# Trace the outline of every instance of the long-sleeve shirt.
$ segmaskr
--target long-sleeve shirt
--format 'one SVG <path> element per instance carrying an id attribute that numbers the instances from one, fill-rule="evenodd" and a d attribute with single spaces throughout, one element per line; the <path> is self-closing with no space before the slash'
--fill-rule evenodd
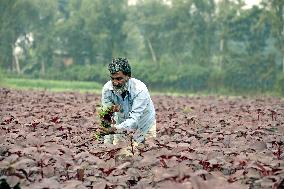
<path id="1" fill-rule="evenodd" d="M 114 105 L 120 105 L 120 111 L 114 113 L 114 119 L 116 123 L 115 127 L 118 129 L 135 130 L 134 139 L 138 142 L 142 142 L 146 134 L 149 130 L 155 123 L 155 109 L 148 90 L 145 84 L 139 80 L 134 78 L 130 78 L 128 82 L 128 89 L 124 98 L 113 90 L 113 86 L 111 81 L 108 81 L 104 86 L 102 90 L 102 105 L 106 107 Z"/>

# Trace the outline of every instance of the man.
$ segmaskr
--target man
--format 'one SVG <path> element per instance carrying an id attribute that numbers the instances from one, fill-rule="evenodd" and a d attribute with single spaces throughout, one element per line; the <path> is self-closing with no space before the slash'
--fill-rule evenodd
<path id="1" fill-rule="evenodd" d="M 114 107 L 115 110 L 114 117 L 115 124 L 111 127 L 103 130 L 109 135 L 105 135 L 104 140 L 105 143 L 109 143 L 116 144 L 121 141 L 125 140 L 128 137 L 124 134 L 118 134 L 125 130 L 134 132 L 133 137 L 134 141 L 138 144 L 142 142 L 147 138 L 156 136 L 156 128 L 155 111 L 154 106 L 147 88 L 145 84 L 139 80 L 131 77 L 131 68 L 126 58 L 114 58 L 108 66 L 109 71 L 111 80 L 107 82 L 104 86 L 102 90 L 102 103 L 103 107 Z M 108 134 L 113 133 L 115 134 Z"/>

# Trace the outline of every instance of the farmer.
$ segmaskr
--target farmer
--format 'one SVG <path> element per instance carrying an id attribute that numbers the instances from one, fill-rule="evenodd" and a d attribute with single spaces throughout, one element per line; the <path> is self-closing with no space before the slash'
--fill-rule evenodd
<path id="1" fill-rule="evenodd" d="M 132 132 L 133 139 L 135 144 L 137 145 L 140 143 L 145 141 L 145 139 L 156 136 L 156 130 L 155 109 L 148 90 L 145 84 L 139 80 L 131 77 L 131 68 L 126 58 L 114 58 L 110 64 L 109 62 L 108 68 L 110 75 L 110 80 L 104 86 L 102 90 L 102 107 L 114 107 L 116 112 L 114 114 L 114 124 L 109 128 L 103 129 L 103 131 L 106 135 L 104 137 L 104 143 L 116 144 L 127 139 L 128 135 L 123 133 L 122 131 L 129 131 L 126 133 Z"/>

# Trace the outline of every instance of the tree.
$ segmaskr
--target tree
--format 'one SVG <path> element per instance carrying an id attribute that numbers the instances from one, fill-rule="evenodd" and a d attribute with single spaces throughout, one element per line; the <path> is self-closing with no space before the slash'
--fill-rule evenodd
<path id="1" fill-rule="evenodd" d="M 86 0 L 83 1 L 80 9 L 80 13 L 85 20 L 85 28 L 86 32 L 90 35 L 91 47 L 92 62 L 103 62 L 111 60 L 112 57 L 120 55 L 121 56 L 126 55 L 125 44 L 126 38 L 126 34 L 123 28 L 125 22 L 127 17 L 127 0 L 115 0 L 117 1 L 107 0 L 103 1 L 99 0 Z"/>
<path id="2" fill-rule="evenodd" d="M 158 0 L 145 0 L 143 1 L 139 1 L 135 6 L 131 16 L 132 23 L 136 25 L 140 33 L 143 38 L 144 44 L 148 53 L 146 58 L 151 59 L 154 63 L 158 64 L 161 57 L 168 45 L 167 44 L 168 40 L 165 38 L 166 28 L 165 28 L 167 21 L 167 13 L 169 9 L 168 5 L 165 4 Z"/>
<path id="3" fill-rule="evenodd" d="M 229 0 L 222 0 L 217 3 L 217 7 L 215 19 L 216 28 L 218 28 L 216 31 L 216 35 L 218 40 L 216 41 L 218 45 L 217 44 L 218 50 L 217 52 L 218 56 L 218 66 L 221 71 L 224 67 L 224 63 L 227 61 L 226 58 L 228 55 L 229 51 L 228 44 L 229 39 L 230 41 L 230 36 L 232 36 L 232 31 L 233 33 L 231 26 L 234 24 L 232 24 L 237 17 L 242 5 L 236 4 L 236 3 Z"/>
<path id="4" fill-rule="evenodd" d="M 66 56 L 74 61 L 74 63 L 80 65 L 84 65 L 87 60 L 91 55 L 92 46 L 90 34 L 86 30 L 86 21 L 87 17 L 84 17 L 82 7 L 84 2 L 91 3 L 87 1 L 83 1 L 79 0 L 80 1 L 71 1 L 67 2 L 63 10 L 63 6 L 60 6 L 63 14 L 61 15 L 63 16 L 55 25 L 55 36 L 58 38 L 57 43 L 57 52 L 62 56 Z"/>
<path id="5" fill-rule="evenodd" d="M 262 0 L 262 4 L 265 11 L 263 15 L 262 22 L 263 23 L 270 23 L 272 27 L 272 33 L 276 40 L 277 40 L 276 45 L 280 51 L 281 52 L 282 60 L 282 71 L 284 74 L 284 1 L 282 0 Z"/>
<path id="6" fill-rule="evenodd" d="M 37 11 L 34 6 L 31 0 L 16 0 L 12 1 L 8 0 L 2 0 L 0 3 L 0 40 L 1 38 L 0 47 L 1 51 L 0 60 L 3 65 L 6 69 L 10 69 L 16 71 L 19 75 L 21 72 L 21 67 L 19 62 L 15 61 L 13 54 L 13 49 L 15 48 L 15 44 L 17 40 L 20 36 L 25 36 L 29 33 L 34 21 L 37 19 Z"/>
<path id="7" fill-rule="evenodd" d="M 33 4 L 36 8 L 38 12 L 37 16 L 37 20 L 33 24 L 32 32 L 34 33 L 35 41 L 34 51 L 34 55 L 30 61 L 31 70 L 35 68 L 37 73 L 39 69 L 41 75 L 45 75 L 46 69 L 47 67 L 51 67 L 53 62 L 53 54 L 57 47 L 56 44 L 56 40 L 55 29 L 57 25 L 60 25 L 60 20 L 63 16 L 60 15 L 58 9 L 59 5 L 57 0 L 44 1 L 40 1 L 34 0 Z"/>

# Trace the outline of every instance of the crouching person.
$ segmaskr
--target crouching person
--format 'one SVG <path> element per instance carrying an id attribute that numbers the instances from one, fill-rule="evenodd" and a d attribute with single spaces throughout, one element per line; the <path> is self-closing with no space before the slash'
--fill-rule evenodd
<path id="1" fill-rule="evenodd" d="M 156 128 L 155 109 L 148 90 L 145 84 L 141 81 L 137 79 L 131 77 L 131 68 L 126 58 L 114 58 L 110 64 L 108 65 L 108 69 L 110 73 L 110 80 L 104 86 L 102 90 L 102 103 L 103 107 L 112 107 L 115 109 L 114 118 L 114 124 L 109 128 L 104 129 L 104 131 L 107 135 L 104 136 L 104 142 L 106 143 L 117 144 L 124 141 L 128 140 L 131 136 L 132 146 L 137 146 L 149 138 L 156 137 Z M 132 155 L 128 153 L 129 149 L 125 149 L 123 153 L 127 155 Z M 121 131 L 129 131 L 125 133 L 133 133 L 129 136 Z"/>

